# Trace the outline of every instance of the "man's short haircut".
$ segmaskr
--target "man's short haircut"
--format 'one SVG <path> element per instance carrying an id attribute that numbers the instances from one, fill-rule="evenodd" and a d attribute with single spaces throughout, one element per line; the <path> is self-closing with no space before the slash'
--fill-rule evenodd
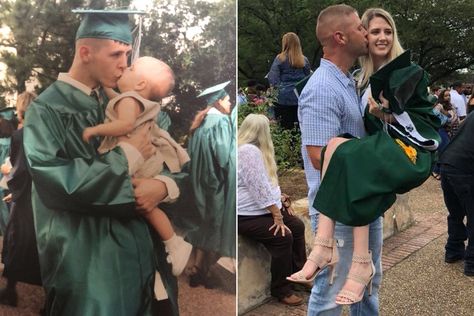
<path id="1" fill-rule="evenodd" d="M 358 14 L 356 9 L 348 5 L 342 4 L 333 5 L 326 8 L 320 12 L 317 19 L 316 32 L 316 36 L 323 46 L 327 45 L 327 40 L 329 35 L 328 32 L 328 27 L 338 22 L 335 21 L 341 21 L 342 16 L 346 17 L 354 13 Z"/>
<path id="2" fill-rule="evenodd" d="M 455 88 L 453 89 L 460 87 L 461 87 L 463 86 L 462 82 L 458 81 L 457 81 L 452 84 L 452 88 Z"/>

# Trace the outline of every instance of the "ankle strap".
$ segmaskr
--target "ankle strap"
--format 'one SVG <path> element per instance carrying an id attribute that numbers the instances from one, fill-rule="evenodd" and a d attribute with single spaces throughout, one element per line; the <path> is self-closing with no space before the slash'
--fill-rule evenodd
<path id="1" fill-rule="evenodd" d="M 324 247 L 333 248 L 334 240 L 335 239 L 329 238 L 324 238 L 316 236 L 315 235 L 314 241 L 314 245 L 319 245 Z"/>
<path id="2" fill-rule="evenodd" d="M 354 254 L 352 258 L 352 262 L 359 263 L 371 263 L 372 261 L 372 255 L 370 250 L 369 253 L 366 255 L 358 255 Z"/>

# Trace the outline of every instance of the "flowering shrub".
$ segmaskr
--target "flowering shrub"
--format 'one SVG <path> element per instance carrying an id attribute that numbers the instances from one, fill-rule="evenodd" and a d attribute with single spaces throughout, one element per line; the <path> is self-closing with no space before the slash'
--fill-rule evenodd
<path id="1" fill-rule="evenodd" d="M 268 89 L 265 93 L 258 95 L 248 94 L 248 90 L 245 89 L 240 92 L 239 98 L 245 99 L 247 101 L 239 105 L 238 112 L 239 127 L 247 115 L 253 113 L 266 115 L 270 120 L 270 129 L 275 151 L 275 156 L 279 175 L 281 175 L 293 168 L 300 167 L 301 163 L 301 137 L 297 128 L 289 130 L 281 128 L 275 119 L 273 113 L 273 103 L 276 101 L 277 91 L 273 89 Z"/>

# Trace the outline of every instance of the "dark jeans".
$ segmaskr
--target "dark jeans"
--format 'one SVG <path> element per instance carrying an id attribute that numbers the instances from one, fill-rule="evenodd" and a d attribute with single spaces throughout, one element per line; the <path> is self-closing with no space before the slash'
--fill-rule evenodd
<path id="1" fill-rule="evenodd" d="M 305 238 L 304 233 L 305 227 L 302 221 L 295 216 L 290 216 L 286 211 L 282 211 L 284 223 L 291 230 L 291 234 L 287 231 L 284 238 L 279 231 L 275 237 L 273 234 L 275 230 L 269 231 L 269 229 L 273 224 L 273 218 L 271 214 L 256 216 L 238 216 L 238 230 L 239 234 L 251 239 L 262 243 L 271 255 L 271 295 L 280 299 L 290 295 L 292 291 L 290 282 L 286 280 L 286 277 L 302 268 L 306 260 Z"/>
<path id="2" fill-rule="evenodd" d="M 292 129 L 296 127 L 294 126 L 298 127 L 298 115 L 297 117 L 298 106 L 296 105 L 281 105 L 277 103 L 275 103 L 274 109 L 274 113 L 275 117 L 278 121 L 281 127 L 285 129 Z"/>
<path id="3" fill-rule="evenodd" d="M 440 157 L 449 143 L 450 141 L 450 139 L 447 131 L 446 128 L 442 127 L 441 127 L 438 131 L 441 138 L 441 143 L 439 144 L 438 151 L 438 157 Z M 440 171 L 440 166 L 437 162 L 433 167 L 433 170 L 431 170 L 435 173 L 439 173 Z"/>
<path id="4" fill-rule="evenodd" d="M 455 258 L 464 256 L 466 267 L 471 265 L 474 270 L 474 233 L 473 229 L 474 221 L 474 174 L 468 174 L 447 165 L 441 165 L 441 184 L 444 196 L 444 200 L 449 212 L 447 219 L 448 225 L 448 239 L 445 247 L 447 258 Z M 464 242 L 468 240 L 467 249 Z M 468 219 L 464 225 L 464 218 Z"/>

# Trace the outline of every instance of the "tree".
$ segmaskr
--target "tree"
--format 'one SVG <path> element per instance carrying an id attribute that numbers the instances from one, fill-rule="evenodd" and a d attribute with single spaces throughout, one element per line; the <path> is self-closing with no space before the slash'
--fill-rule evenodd
<path id="1" fill-rule="evenodd" d="M 166 1 L 156 1 L 150 13 L 149 26 L 144 30 L 143 41 L 144 54 L 158 57 L 170 64 L 176 76 L 175 99 L 168 107 L 170 115 L 173 121 L 179 121 L 179 124 L 174 124 L 171 134 L 176 137 L 186 135 L 196 112 L 206 106 L 203 100 L 196 99 L 197 94 L 203 89 L 225 81 L 232 80 L 232 84 L 226 89 L 231 95 L 231 100 L 235 100 L 235 79 L 236 75 L 235 18 L 235 0 L 223 0 L 217 3 L 189 0 L 176 1 L 168 0 Z"/>
<path id="2" fill-rule="evenodd" d="M 461 69 L 472 68 L 474 64 L 474 42 L 471 37 L 474 24 L 472 17 L 474 10 L 474 1 L 470 0 L 441 1 L 437 0 L 408 0 L 404 1 L 388 0 L 383 1 L 369 0 L 353 0 L 345 2 L 353 6 L 362 14 L 368 7 L 382 7 L 393 15 L 398 29 L 399 36 L 404 48 L 412 50 L 412 59 L 430 73 L 432 82 L 436 82 Z M 281 0 L 239 0 L 239 81 L 241 86 L 246 78 L 257 78 L 262 80 L 269 69 L 274 57 L 281 49 L 280 39 L 284 33 L 291 31 L 298 34 L 302 43 L 304 53 L 310 60 L 313 69 L 318 66 L 321 55 L 321 46 L 317 41 L 315 35 L 316 18 L 321 10 L 331 4 L 339 3 L 339 1 L 316 1 L 295 0 L 290 2 Z"/>

